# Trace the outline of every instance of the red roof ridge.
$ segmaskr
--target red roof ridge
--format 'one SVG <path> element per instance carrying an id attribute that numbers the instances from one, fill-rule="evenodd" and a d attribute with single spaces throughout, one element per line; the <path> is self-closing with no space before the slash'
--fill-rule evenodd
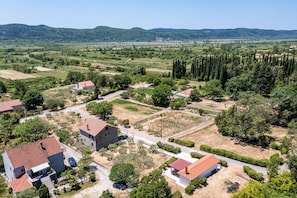
<path id="1" fill-rule="evenodd" d="M 23 175 L 19 178 L 15 179 L 10 182 L 10 185 L 15 193 L 17 193 L 29 188 L 33 187 L 32 186 L 31 182 L 27 181 L 29 180 L 29 176 L 26 174 Z"/>
<path id="2" fill-rule="evenodd" d="M 214 155 L 207 155 L 203 157 L 190 165 L 179 171 L 178 174 L 183 176 L 190 180 L 192 180 L 196 178 L 207 171 L 209 169 L 220 162 L 219 161 Z"/>
<path id="3" fill-rule="evenodd" d="M 95 136 L 99 134 L 107 125 L 108 127 L 108 124 L 106 122 L 99 119 L 93 118 L 90 118 L 86 119 L 84 123 L 79 127 L 79 129 L 93 136 Z"/>

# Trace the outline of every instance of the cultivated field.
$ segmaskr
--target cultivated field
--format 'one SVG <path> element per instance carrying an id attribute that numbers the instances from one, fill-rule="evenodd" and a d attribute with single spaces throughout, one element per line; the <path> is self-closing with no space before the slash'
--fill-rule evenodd
<path id="1" fill-rule="evenodd" d="M 35 78 L 35 76 L 30 74 L 27 74 L 13 70 L 0 70 L 0 77 L 7 79 L 16 80 L 22 79 Z"/>
<path id="2" fill-rule="evenodd" d="M 152 107 L 148 105 L 142 104 L 138 104 L 138 103 L 126 100 L 121 99 L 120 100 L 118 96 L 117 98 L 111 101 L 113 105 L 113 115 L 122 120 L 125 119 L 129 119 L 130 123 L 133 123 L 140 120 L 144 119 L 150 115 L 159 111 L 161 109 L 154 107 Z"/>
<path id="3" fill-rule="evenodd" d="M 39 67 L 34 67 L 39 71 L 51 71 L 52 69 L 44 67 L 38 66 Z"/>

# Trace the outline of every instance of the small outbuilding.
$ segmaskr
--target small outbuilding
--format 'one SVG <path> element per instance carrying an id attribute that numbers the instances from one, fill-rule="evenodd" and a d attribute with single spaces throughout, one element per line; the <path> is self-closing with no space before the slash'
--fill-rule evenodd
<path id="1" fill-rule="evenodd" d="M 95 90 L 95 84 L 90 80 L 87 81 L 79 82 L 75 85 L 74 89 L 77 90 Z"/>
<path id="2" fill-rule="evenodd" d="M 186 167 L 190 165 L 191 163 L 183 159 L 179 159 L 175 161 L 168 166 L 171 168 L 171 173 L 174 175 L 179 176 L 177 172 L 184 169 Z"/>

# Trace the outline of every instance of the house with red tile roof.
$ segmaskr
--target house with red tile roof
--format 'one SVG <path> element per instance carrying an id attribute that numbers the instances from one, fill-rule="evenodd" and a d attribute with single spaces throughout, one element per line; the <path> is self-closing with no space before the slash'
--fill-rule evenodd
<path id="1" fill-rule="evenodd" d="M 118 141 L 118 128 L 115 127 L 107 124 L 106 122 L 95 118 L 88 118 L 90 119 L 86 119 L 84 123 L 79 127 L 80 135 L 84 144 L 89 147 L 94 151 L 96 151 L 100 149 L 101 148 L 106 147 L 110 144 L 114 143 Z"/>
<path id="2" fill-rule="evenodd" d="M 24 110 L 23 109 L 22 102 L 18 99 L 14 100 L 12 100 L 8 101 L 0 102 L 0 114 L 7 112 L 11 112 L 16 111 L 20 112 Z"/>
<path id="3" fill-rule="evenodd" d="M 190 88 L 188 89 L 187 89 L 183 91 L 176 94 L 176 96 L 184 98 L 189 98 L 192 90 L 194 89 Z"/>
<path id="4" fill-rule="evenodd" d="M 175 175 L 178 175 L 177 172 L 183 169 L 191 164 L 191 163 L 185 160 L 180 158 L 181 159 L 179 159 L 175 161 L 170 164 L 169 163 L 169 167 L 171 167 L 171 173 Z"/>
<path id="5" fill-rule="evenodd" d="M 56 180 L 56 175 L 64 171 L 65 169 L 63 153 L 61 147 L 55 137 L 48 137 L 48 138 L 27 144 L 6 151 L 2 154 L 6 176 L 10 182 L 10 184 L 15 193 L 17 193 L 33 186 L 37 186 L 41 185 L 41 179 L 46 179 L 47 176 L 51 180 Z"/>
<path id="6" fill-rule="evenodd" d="M 90 80 L 87 81 L 79 82 L 75 85 L 74 89 L 77 90 L 95 90 L 95 86 L 94 83 Z"/>
<path id="7" fill-rule="evenodd" d="M 193 163 L 187 166 L 181 170 L 177 172 L 179 176 L 179 183 L 184 186 L 188 186 L 191 181 L 195 179 L 198 179 L 202 177 L 207 177 L 213 174 L 213 172 L 217 169 L 219 161 L 214 155 L 207 155 L 205 156 Z"/>

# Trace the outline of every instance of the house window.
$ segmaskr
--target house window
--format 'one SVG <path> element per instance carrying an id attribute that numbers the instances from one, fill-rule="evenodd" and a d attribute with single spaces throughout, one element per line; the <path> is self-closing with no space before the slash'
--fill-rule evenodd
<path id="1" fill-rule="evenodd" d="M 22 167 L 21 172 L 24 172 L 24 169 Z"/>

